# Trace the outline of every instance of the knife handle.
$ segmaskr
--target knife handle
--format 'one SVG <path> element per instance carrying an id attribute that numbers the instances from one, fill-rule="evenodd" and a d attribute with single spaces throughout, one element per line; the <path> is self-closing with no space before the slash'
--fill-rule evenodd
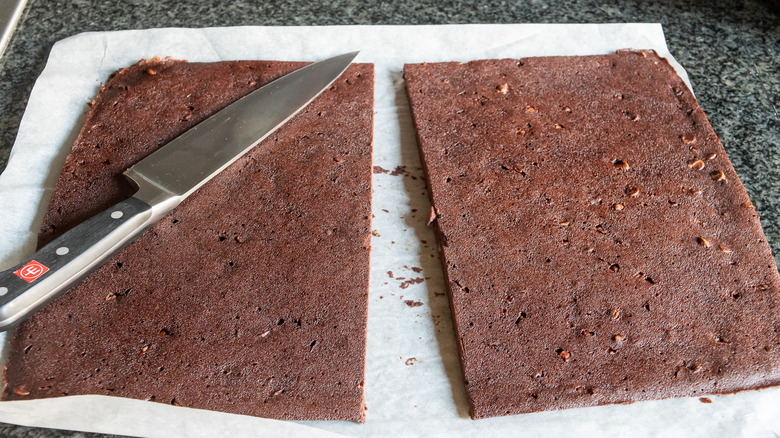
<path id="1" fill-rule="evenodd" d="M 115 205 L 78 225 L 39 250 L 25 262 L 0 273 L 0 331 L 7 330 L 33 312 L 67 290 L 144 231 L 151 224 L 152 208 L 148 203 L 132 197 Z"/>

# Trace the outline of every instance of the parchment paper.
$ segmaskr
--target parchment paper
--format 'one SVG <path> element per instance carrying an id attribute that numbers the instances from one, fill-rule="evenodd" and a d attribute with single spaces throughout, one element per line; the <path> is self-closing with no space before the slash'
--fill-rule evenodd
<path id="1" fill-rule="evenodd" d="M 56 43 L 32 93 L 6 170 L 0 176 L 0 269 L 9 268 L 33 252 L 40 218 L 68 150 L 88 111 L 87 105 L 111 72 L 145 58 L 161 56 L 198 61 L 249 59 L 313 61 L 352 50 L 362 50 L 357 61 L 376 63 L 373 223 L 366 385 L 367 421 L 364 425 L 346 422 L 284 422 L 177 407 L 150 402 L 98 396 L 75 396 L 44 400 L 0 403 L 0 422 L 142 436 L 256 436 L 262 434 L 310 436 L 341 434 L 355 436 L 495 436 L 502 434 L 530 436 L 572 435 L 579 436 L 778 436 L 780 432 L 780 389 L 752 391 L 729 396 L 710 396 L 711 404 L 692 398 L 539 413 L 474 421 L 470 420 L 441 269 L 435 250 L 435 236 L 425 224 L 430 209 L 402 79 L 404 62 L 465 61 L 490 58 L 515 58 L 531 56 L 604 54 L 622 48 L 653 49 L 668 58 L 687 82 L 687 75 L 669 54 L 660 24 L 556 25 L 514 25 L 270 27 L 147 30 L 81 34 Z"/>

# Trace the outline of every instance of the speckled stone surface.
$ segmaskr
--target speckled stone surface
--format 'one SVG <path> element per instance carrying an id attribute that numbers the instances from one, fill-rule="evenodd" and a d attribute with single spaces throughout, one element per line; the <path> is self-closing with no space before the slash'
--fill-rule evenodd
<path id="1" fill-rule="evenodd" d="M 208 3 L 195 0 L 169 2 L 130 0 L 121 5 L 99 0 L 29 0 L 20 24 L 0 62 L 0 169 L 4 169 L 30 92 L 54 42 L 80 32 L 169 27 L 199 27 L 253 25 L 449 24 L 468 23 L 566 23 L 661 22 L 670 51 L 688 72 L 696 95 L 756 207 L 776 260 L 780 260 L 780 97 L 780 3 L 776 0 L 725 0 L 716 2 L 677 0 L 634 2 L 583 0 L 560 2 L 549 0 L 472 2 L 465 0 L 401 0 L 392 2 L 345 0 L 303 2 L 292 0 L 273 0 L 260 2 L 216 0 Z M 0 424 L 0 437 L 89 437 L 106 436 L 20 427 Z"/>

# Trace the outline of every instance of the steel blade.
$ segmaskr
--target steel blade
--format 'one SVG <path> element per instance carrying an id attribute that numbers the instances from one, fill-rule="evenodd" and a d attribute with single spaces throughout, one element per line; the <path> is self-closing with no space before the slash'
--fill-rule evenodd
<path id="1" fill-rule="evenodd" d="M 139 162 L 125 172 L 126 176 L 136 181 L 141 178 L 173 196 L 186 197 L 265 138 L 314 99 L 345 71 L 358 52 L 353 52 L 331 58 L 306 66 L 284 76 L 247 95 L 195 126 Z"/>

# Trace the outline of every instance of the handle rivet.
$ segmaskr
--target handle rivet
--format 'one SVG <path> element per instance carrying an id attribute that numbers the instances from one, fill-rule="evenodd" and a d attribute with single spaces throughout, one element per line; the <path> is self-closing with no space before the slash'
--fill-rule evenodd
<path id="1" fill-rule="evenodd" d="M 0 287 L 0 296 L 6 295 L 5 294 L 8 292 L 8 288 L 6 287 Z"/>
<path id="2" fill-rule="evenodd" d="M 57 248 L 55 252 L 56 254 L 61 256 L 66 254 L 69 252 L 69 248 L 65 247 L 59 247 L 61 248 Z"/>
<path id="3" fill-rule="evenodd" d="M 115 211 L 111 213 L 111 218 L 115 219 L 119 219 L 120 218 L 123 216 L 123 212 L 121 211 Z"/>

